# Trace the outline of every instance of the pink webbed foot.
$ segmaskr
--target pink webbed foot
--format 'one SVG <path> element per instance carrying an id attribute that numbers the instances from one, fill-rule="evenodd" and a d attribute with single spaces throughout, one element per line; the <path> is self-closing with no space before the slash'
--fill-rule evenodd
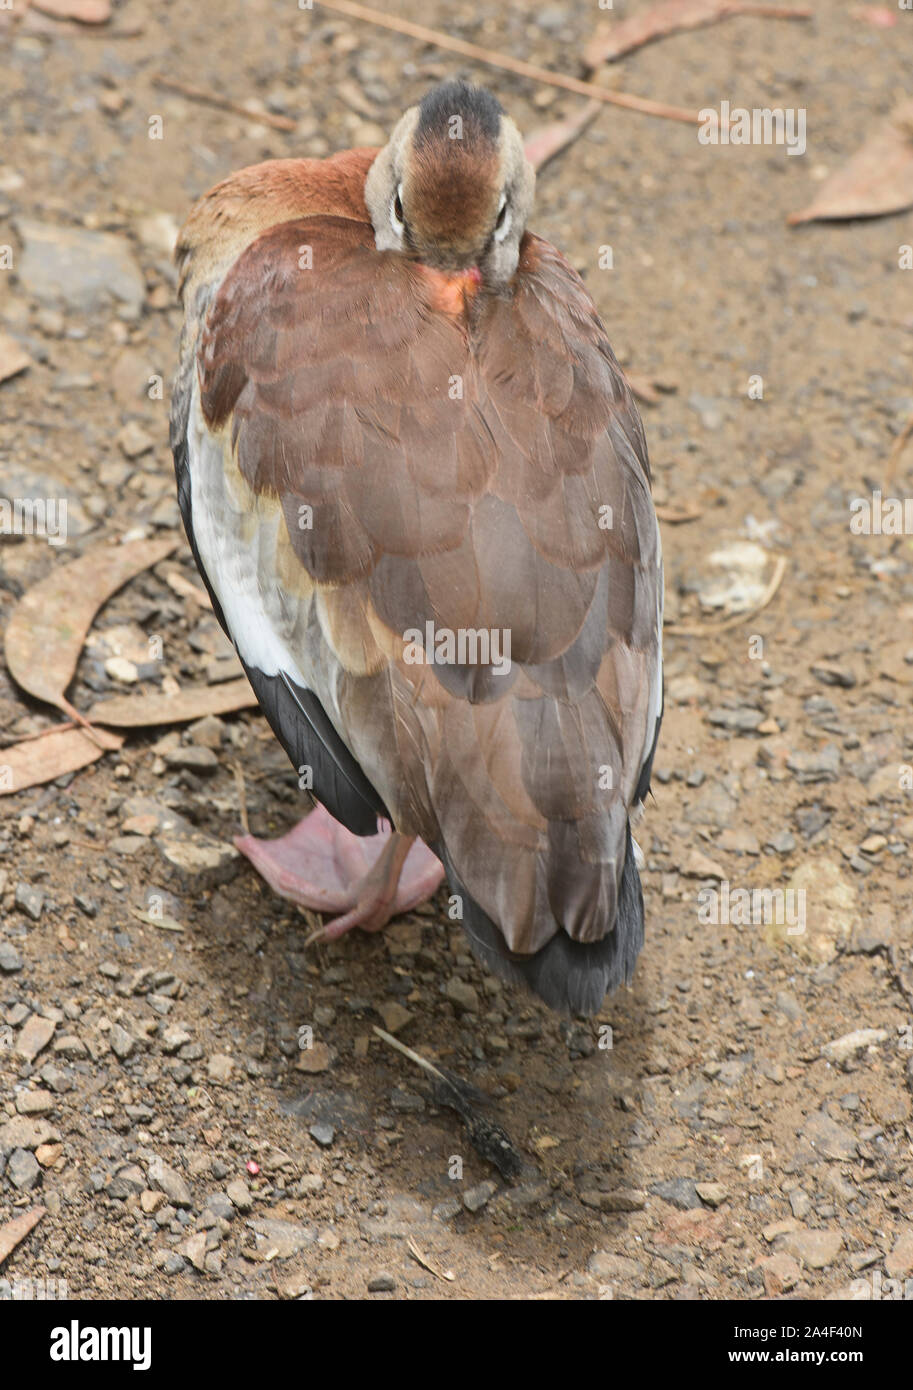
<path id="1" fill-rule="evenodd" d="M 394 916 L 410 910 L 433 895 L 445 875 L 439 859 L 420 841 L 392 832 L 386 822 L 375 837 L 354 836 L 320 805 L 284 837 L 270 841 L 248 835 L 234 838 L 235 845 L 280 896 L 323 914 L 337 914 L 309 939 L 335 940 L 356 925 L 365 930 L 379 930 Z"/>

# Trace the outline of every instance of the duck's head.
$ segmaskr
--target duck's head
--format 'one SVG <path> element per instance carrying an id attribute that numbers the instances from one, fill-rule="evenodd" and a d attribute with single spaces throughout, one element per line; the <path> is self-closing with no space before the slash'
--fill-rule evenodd
<path id="1" fill-rule="evenodd" d="M 517 268 L 520 244 L 533 201 L 535 173 L 525 156 L 521 135 L 490 92 L 457 80 L 436 86 L 417 107 L 407 109 L 369 171 L 364 193 L 379 250 L 399 252 L 441 272 L 477 274 L 483 282 L 495 288 L 509 281 Z"/>

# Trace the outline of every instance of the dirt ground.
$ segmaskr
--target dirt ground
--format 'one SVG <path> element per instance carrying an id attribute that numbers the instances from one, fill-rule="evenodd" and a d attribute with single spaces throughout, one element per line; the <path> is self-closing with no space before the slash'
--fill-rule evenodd
<path id="1" fill-rule="evenodd" d="M 913 15 L 879 30 L 849 8 L 815 0 L 811 25 L 745 18 L 661 41 L 621 61 L 610 76 L 618 87 L 694 109 L 717 105 L 807 107 L 808 148 L 701 146 L 694 128 L 611 108 L 540 176 L 533 228 L 562 248 L 587 279 L 621 362 L 660 387 L 643 412 L 660 505 L 696 518 L 666 524 L 666 710 L 651 801 L 640 829 L 648 936 L 633 988 L 608 1001 L 595 1024 L 563 1021 L 490 977 L 472 960 L 443 898 L 383 933 L 305 949 L 308 923 L 224 848 L 240 829 L 238 767 L 253 831 L 280 834 L 305 810 L 293 773 L 256 711 L 129 733 L 121 751 L 72 776 L 4 798 L 0 843 L 0 1225 L 41 1203 L 48 1212 L 0 1270 L 5 1280 L 62 1280 L 76 1299 L 458 1298 L 827 1299 L 913 1277 L 913 928 L 909 909 L 913 807 L 902 770 L 913 757 L 913 551 L 909 537 L 852 534 L 850 500 L 880 487 L 890 446 L 913 408 L 913 276 L 897 267 L 910 215 L 792 229 L 785 222 L 853 152 L 910 79 Z M 210 614 L 187 590 L 197 580 L 175 506 L 166 417 L 180 321 L 168 248 L 194 198 L 229 171 L 263 159 L 375 143 L 435 79 L 459 73 L 492 86 L 524 132 L 578 109 L 580 98 L 455 59 L 407 38 L 277 0 L 179 0 L 117 6 L 107 32 L 79 32 L 32 12 L 0 29 L 0 238 L 14 253 L 0 280 L 3 326 L 33 363 L 0 386 L 2 495 L 67 496 L 69 539 L 0 538 L 2 621 L 27 587 L 108 535 L 175 536 L 175 555 L 126 586 L 100 613 L 68 694 L 80 710 L 109 695 L 222 682 L 235 666 Z M 593 4 L 504 5 L 397 0 L 396 14 L 573 74 L 598 11 Z M 414 1064 L 374 1036 L 374 1023 L 482 1088 L 527 1165 L 519 1181 L 503 1182 Z M 71 282 L 50 293 L 38 222 L 59 252 L 76 229 L 115 237 L 94 246 L 120 301 Z M 0 724 L 6 744 L 58 721 L 0 671 Z M 160 73 L 296 121 L 288 133 L 199 104 L 155 84 Z M 740 921 L 733 902 L 766 888 L 803 922 Z M 783 562 L 782 582 L 764 610 L 715 632 L 735 603 L 757 604 Z M 194 863 L 177 863 L 176 842 L 200 847 Z"/>

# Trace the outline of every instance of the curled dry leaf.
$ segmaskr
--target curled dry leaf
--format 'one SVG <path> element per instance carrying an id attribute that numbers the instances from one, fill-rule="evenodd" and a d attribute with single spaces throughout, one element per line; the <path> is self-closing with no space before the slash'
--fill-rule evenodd
<path id="1" fill-rule="evenodd" d="M 32 364 L 32 359 L 16 340 L 6 334 L 0 333 L 0 381 L 6 380 L 22 372 Z"/>
<path id="2" fill-rule="evenodd" d="M 98 702 L 89 710 L 88 718 L 94 724 L 104 724 L 119 727 L 139 727 L 190 722 L 206 715 L 219 715 L 257 706 L 256 698 L 247 680 L 243 678 L 212 686 L 202 686 L 183 689 L 172 695 L 157 693 L 142 695 L 115 697 Z"/>
<path id="3" fill-rule="evenodd" d="M 812 11 L 743 0 L 663 0 L 655 6 L 617 22 L 600 25 L 584 49 L 584 61 L 587 68 L 594 69 L 606 62 L 610 62 L 656 39 L 708 25 L 736 15 L 753 15 L 766 18 L 807 19 L 812 18 Z"/>
<path id="4" fill-rule="evenodd" d="M 123 745 L 123 737 L 107 731 L 93 730 L 94 739 L 79 728 L 69 727 L 52 731 L 42 736 L 22 741 L 0 749 L 0 795 L 12 794 L 32 786 L 44 784 L 68 773 L 77 771 L 101 758 L 105 751 L 115 751 Z"/>
<path id="5" fill-rule="evenodd" d="M 33 8 L 55 18 L 72 20 L 86 24 L 105 24 L 111 17 L 111 0 L 31 0 Z"/>
<path id="6" fill-rule="evenodd" d="M 657 404 L 660 398 L 659 393 L 649 378 L 641 374 L 626 372 L 628 383 L 635 397 L 643 403 L 650 404 Z"/>
<path id="7" fill-rule="evenodd" d="M 6 1223 L 0 1230 L 0 1265 L 32 1230 L 47 1212 L 45 1206 L 38 1206 Z"/>
<path id="8" fill-rule="evenodd" d="M 655 509 L 657 517 L 662 521 L 671 524 L 682 524 L 698 519 L 704 515 L 704 509 L 693 504 L 678 505 L 670 504 L 666 505 L 657 505 Z"/>
<path id="9" fill-rule="evenodd" d="M 5 633 L 5 655 L 8 669 L 18 685 L 30 695 L 54 705 L 72 717 L 81 719 L 66 699 L 65 692 L 73 677 L 87 632 L 98 609 L 131 578 L 168 556 L 178 544 L 176 539 L 134 541 L 124 545 L 98 544 L 70 564 L 55 566 L 51 573 L 26 593 L 14 609 Z"/>
<path id="10" fill-rule="evenodd" d="M 902 103 L 857 152 L 844 167 L 827 179 L 810 205 L 789 215 L 787 223 L 796 225 L 810 221 L 874 217 L 898 212 L 913 205 L 913 98 Z"/>
<path id="11" fill-rule="evenodd" d="M 568 118 L 544 126 L 534 131 L 525 141 L 525 153 L 528 160 L 537 171 L 541 170 L 550 160 L 570 146 L 603 109 L 601 101 L 593 99 Z"/>
<path id="12" fill-rule="evenodd" d="M 678 389 L 675 382 L 665 379 L 661 379 L 625 369 L 625 375 L 629 385 L 635 397 L 643 403 L 652 405 L 658 403 L 664 394 L 674 394 Z"/>

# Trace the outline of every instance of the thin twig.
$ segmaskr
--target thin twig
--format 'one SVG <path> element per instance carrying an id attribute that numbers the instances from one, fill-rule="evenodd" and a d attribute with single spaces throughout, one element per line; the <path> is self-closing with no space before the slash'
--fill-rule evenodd
<path id="1" fill-rule="evenodd" d="M 271 127 L 275 129 L 288 132 L 296 130 L 298 123 L 290 118 L 270 113 L 251 110 L 243 104 L 171 78 L 164 74 L 154 75 L 153 81 L 156 86 L 180 94 L 191 100 L 214 107 Z"/>
<path id="2" fill-rule="evenodd" d="M 27 742 L 43 738 L 56 733 L 79 726 L 73 721 L 68 720 L 30 734 L 26 734 L 0 746 L 4 749 L 16 747 Z"/>
<path id="3" fill-rule="evenodd" d="M 433 1264 L 428 1259 L 422 1252 L 413 1238 L 409 1237 L 407 1244 L 408 1249 L 419 1264 L 441 1280 L 451 1282 L 455 1281 L 455 1276 L 452 1271 L 439 1269 Z"/>
<path id="4" fill-rule="evenodd" d="M 389 16 L 351 0 L 317 0 L 325 9 L 411 37 L 496 68 L 511 72 L 531 80 L 646 114 L 692 124 L 701 124 L 701 119 L 696 112 L 602 87 L 594 83 L 572 78 L 405 20 Z"/>
<path id="5" fill-rule="evenodd" d="M 516 1181 L 523 1173 L 526 1166 L 508 1133 L 498 1124 L 477 1113 L 476 1104 L 487 1105 L 491 1102 L 483 1093 L 454 1074 L 449 1074 L 437 1068 L 418 1053 L 402 1044 L 395 1037 L 374 1025 L 372 1031 L 436 1078 L 436 1085 L 431 1086 L 434 1101 L 456 1111 L 467 1128 L 471 1144 L 486 1161 L 494 1165 L 505 1179 Z"/>
<path id="6" fill-rule="evenodd" d="M 57 702 L 60 709 L 69 716 L 70 720 L 76 723 L 87 738 L 102 751 L 116 751 L 120 748 L 122 741 L 113 741 L 116 737 L 95 726 L 62 695 Z"/>
<path id="7" fill-rule="evenodd" d="M 591 100 L 574 115 L 562 121 L 551 123 L 532 132 L 525 140 L 525 151 L 527 159 L 538 173 L 552 160 L 571 146 L 604 110 L 602 102 Z"/>
<path id="8" fill-rule="evenodd" d="M 893 445 L 887 461 L 886 469 L 885 484 L 890 485 L 893 481 L 902 454 L 913 433 L 913 414 L 911 414 Z"/>
<path id="9" fill-rule="evenodd" d="M 672 624 L 664 626 L 663 632 L 674 635 L 711 636 L 739 625 L 748 619 L 755 616 L 768 606 L 777 592 L 786 570 L 786 556 L 777 557 L 775 572 L 760 601 L 754 608 L 733 615 L 721 623 L 713 624 L 682 625 Z"/>
<path id="10" fill-rule="evenodd" d="M 420 1054 L 402 1043 L 388 1032 L 373 1024 L 373 1032 L 408 1058 L 443 1082 L 449 1083 L 448 1077 Z"/>
<path id="11" fill-rule="evenodd" d="M 688 15 L 675 8 L 676 0 L 667 0 L 666 4 L 627 19 L 599 27 L 585 49 L 584 62 L 591 71 L 606 63 L 611 63 L 657 40 L 709 26 L 735 16 L 746 16 L 790 20 L 807 20 L 815 17 L 811 9 L 790 8 L 764 3 L 752 3 L 745 0 L 722 0 L 716 10 Z"/>

